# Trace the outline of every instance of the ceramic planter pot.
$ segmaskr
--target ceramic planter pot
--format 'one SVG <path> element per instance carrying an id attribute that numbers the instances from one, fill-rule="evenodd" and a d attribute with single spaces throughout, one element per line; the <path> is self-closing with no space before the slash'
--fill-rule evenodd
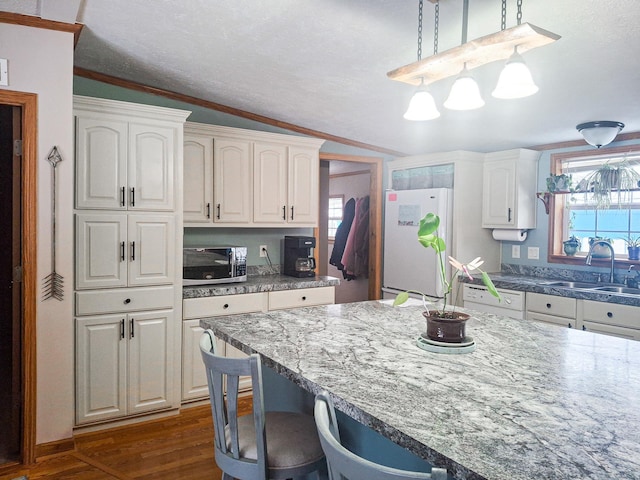
<path id="1" fill-rule="evenodd" d="M 628 249 L 628 259 L 631 260 L 640 260 L 640 246 L 629 246 Z"/>
<path id="2" fill-rule="evenodd" d="M 569 256 L 574 256 L 577 252 L 580 246 L 580 242 L 576 240 L 567 240 L 563 242 L 563 249 L 566 255 Z"/>
<path id="3" fill-rule="evenodd" d="M 470 315 L 459 312 L 447 312 L 448 315 L 451 315 L 451 318 L 446 318 L 435 316 L 436 311 L 423 312 L 427 325 L 426 335 L 428 339 L 441 342 L 454 343 L 462 343 L 466 336 L 466 323 Z"/>

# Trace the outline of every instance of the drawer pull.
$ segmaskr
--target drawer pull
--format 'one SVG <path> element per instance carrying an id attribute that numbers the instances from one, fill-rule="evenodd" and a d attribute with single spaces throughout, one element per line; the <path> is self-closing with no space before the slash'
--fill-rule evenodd
<path id="1" fill-rule="evenodd" d="M 547 303 L 546 306 L 547 308 L 551 308 L 551 304 L 549 303 Z"/>
<path id="2" fill-rule="evenodd" d="M 307 299 L 306 295 L 305 297 L 304 295 L 302 298 L 303 301 L 306 301 Z"/>
<path id="3" fill-rule="evenodd" d="M 131 301 L 131 299 L 130 298 L 126 298 L 124 301 L 125 304 L 129 304 Z"/>
<path id="4" fill-rule="evenodd" d="M 607 312 L 607 316 L 608 318 L 612 318 L 613 317 L 613 313 L 611 312 Z"/>
<path id="5" fill-rule="evenodd" d="M 224 304 L 223 307 L 225 309 L 229 308 L 229 304 Z"/>

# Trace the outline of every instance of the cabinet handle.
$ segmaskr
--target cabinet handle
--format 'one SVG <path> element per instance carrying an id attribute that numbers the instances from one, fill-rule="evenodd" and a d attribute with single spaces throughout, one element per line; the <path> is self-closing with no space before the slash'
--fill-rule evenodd
<path id="1" fill-rule="evenodd" d="M 607 316 L 608 318 L 612 318 L 613 317 L 613 313 L 611 312 L 607 312 Z"/>
<path id="2" fill-rule="evenodd" d="M 130 338 L 134 338 L 134 320 L 132 317 L 130 320 Z"/>
<path id="3" fill-rule="evenodd" d="M 286 206 L 283 206 L 283 220 L 286 220 Z"/>
<path id="4" fill-rule="evenodd" d="M 125 261 L 125 241 L 121 242 L 121 261 Z"/>
<path id="5" fill-rule="evenodd" d="M 510 224 L 511 220 L 512 214 L 512 209 L 510 208 L 508 208 L 508 221 Z"/>
<path id="6" fill-rule="evenodd" d="M 135 187 L 132 187 L 131 190 L 131 206 L 134 207 L 135 207 Z"/>
<path id="7" fill-rule="evenodd" d="M 229 308 L 229 304 L 224 304 L 223 307 L 225 309 Z"/>
<path id="8" fill-rule="evenodd" d="M 131 261 L 135 261 L 135 241 L 134 241 L 132 242 L 131 243 Z"/>
<path id="9" fill-rule="evenodd" d="M 124 332 L 125 326 L 125 319 L 122 319 L 120 323 L 121 330 L 120 334 L 122 340 L 123 339 L 125 338 L 125 330 Z"/>
<path id="10" fill-rule="evenodd" d="M 291 206 L 291 220 L 295 219 L 294 218 L 294 206 Z"/>
<path id="11" fill-rule="evenodd" d="M 572 324 L 570 321 L 568 324 L 568 328 L 573 328 Z"/>
<path id="12" fill-rule="evenodd" d="M 124 304 L 128 304 L 131 303 L 131 299 L 130 298 L 126 298 L 124 301 Z"/>
<path id="13" fill-rule="evenodd" d="M 585 325 L 583 325 L 582 328 L 583 331 L 586 331 L 587 329 Z"/>
<path id="14" fill-rule="evenodd" d="M 124 207 L 126 206 L 125 191 L 125 186 L 121 187 L 121 206 Z"/>
<path id="15" fill-rule="evenodd" d="M 549 303 L 547 303 L 546 306 L 547 308 L 551 308 L 551 304 Z"/>
<path id="16" fill-rule="evenodd" d="M 218 203 L 216 209 L 217 207 L 217 211 L 216 218 L 219 219 L 220 219 L 220 209 L 221 205 L 222 204 Z"/>
<path id="17" fill-rule="evenodd" d="M 211 204 L 209 203 L 207 203 L 207 215 L 206 213 L 207 219 L 209 219 L 211 218 Z"/>

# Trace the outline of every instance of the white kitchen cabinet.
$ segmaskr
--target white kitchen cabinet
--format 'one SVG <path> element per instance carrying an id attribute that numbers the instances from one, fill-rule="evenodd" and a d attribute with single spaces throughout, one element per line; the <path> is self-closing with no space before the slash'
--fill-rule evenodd
<path id="1" fill-rule="evenodd" d="M 185 197 L 184 206 L 185 226 L 282 227 L 317 227 L 319 202 L 319 148 L 323 141 L 309 138 L 194 123 L 187 123 L 185 127 Z"/>
<path id="2" fill-rule="evenodd" d="M 632 339 L 636 340 L 640 340 L 640 307 L 587 300 L 581 300 L 582 304 L 582 312 L 581 321 L 579 326 L 584 330 Z"/>
<path id="3" fill-rule="evenodd" d="M 118 101 L 76 96 L 73 101 L 76 129 L 75 292 L 76 338 L 76 424 L 82 425 L 178 407 L 181 393 L 175 388 L 180 382 L 180 345 L 175 349 L 174 340 L 180 338 L 182 310 L 182 241 L 183 125 L 190 112 Z"/>
<path id="4" fill-rule="evenodd" d="M 576 328 L 577 310 L 577 300 L 573 298 L 563 297 L 545 294 L 531 292 L 527 292 L 526 297 L 526 318 L 529 320 L 536 320 L 566 326 L 572 328 Z"/>
<path id="5" fill-rule="evenodd" d="M 174 320 L 173 309 L 132 313 L 77 317 L 76 323 L 76 421 L 78 425 L 119 418 L 126 416 L 170 407 L 173 374 L 172 357 L 170 353 L 173 349 L 170 327 Z"/>
<path id="6" fill-rule="evenodd" d="M 212 224 L 213 194 L 213 142 L 211 136 L 185 133 L 184 138 L 184 182 L 185 186 L 183 203 L 184 223 L 190 223 Z"/>
<path id="7" fill-rule="evenodd" d="M 536 151 L 519 149 L 507 151 L 490 153 L 485 156 L 483 175 L 482 224 L 484 228 L 528 229 L 536 227 L 536 203 L 537 163 L 540 153 Z"/>
<path id="8" fill-rule="evenodd" d="M 78 213 L 76 217 L 76 289 L 82 289 L 169 284 L 175 281 L 175 220 L 173 215 Z"/>
<path id="9" fill-rule="evenodd" d="M 204 364 L 201 355 L 199 347 L 200 338 L 204 330 L 199 324 L 199 319 L 192 319 L 190 320 L 183 320 L 182 339 L 182 401 L 189 401 L 203 398 L 208 396 L 208 386 Z"/>
<path id="10" fill-rule="evenodd" d="M 74 109 L 76 120 L 76 209 L 171 211 L 175 209 L 174 184 L 174 162 L 183 155 L 177 151 L 181 137 L 181 125 L 171 118 L 167 118 L 168 112 L 175 112 L 168 109 L 157 111 L 155 106 L 141 111 L 123 108 L 120 101 L 115 107 L 112 101 L 75 96 Z"/>

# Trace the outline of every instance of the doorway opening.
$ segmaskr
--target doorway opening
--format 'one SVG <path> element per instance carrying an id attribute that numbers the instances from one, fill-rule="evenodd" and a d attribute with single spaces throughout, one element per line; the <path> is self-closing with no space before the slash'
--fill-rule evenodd
<path id="1" fill-rule="evenodd" d="M 381 299 L 382 223 L 382 186 L 383 164 L 382 158 L 325 153 L 320 153 L 320 200 L 322 207 L 320 211 L 319 227 L 316 231 L 319 270 L 319 274 L 336 276 L 341 279 L 341 285 L 336 288 L 336 303 L 365 300 Z M 329 200 L 331 196 L 331 182 L 354 186 L 359 185 L 357 191 L 342 187 L 345 203 L 352 197 L 369 197 L 369 242 L 368 275 L 352 282 L 344 280 L 340 271 L 329 265 L 329 259 L 333 245 L 329 238 L 328 226 L 329 220 Z"/>

